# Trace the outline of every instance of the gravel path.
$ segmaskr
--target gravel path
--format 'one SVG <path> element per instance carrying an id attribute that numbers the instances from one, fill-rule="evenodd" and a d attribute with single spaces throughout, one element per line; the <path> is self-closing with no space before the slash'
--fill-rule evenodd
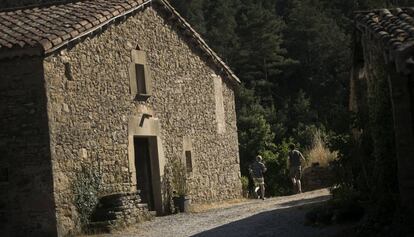
<path id="1" fill-rule="evenodd" d="M 324 189 L 297 195 L 282 197 L 271 198 L 264 200 L 253 200 L 225 208 L 209 210 L 201 213 L 181 214 L 159 217 L 152 221 L 142 223 L 130 229 L 117 234 L 99 235 L 107 237 L 176 237 L 186 236 L 209 237 L 218 237 L 223 236 L 230 237 L 265 236 L 292 237 L 331 236 L 340 231 L 340 227 L 335 226 L 331 227 L 317 228 L 304 225 L 304 216 L 306 212 L 313 204 L 325 201 L 330 198 L 329 191 Z"/>

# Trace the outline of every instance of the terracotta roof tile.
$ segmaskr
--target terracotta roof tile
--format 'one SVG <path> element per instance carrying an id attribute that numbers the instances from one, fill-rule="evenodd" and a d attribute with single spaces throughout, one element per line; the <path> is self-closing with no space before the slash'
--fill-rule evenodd
<path id="1" fill-rule="evenodd" d="M 18 54 L 11 52 L 7 54 L 6 49 L 12 50 L 26 47 L 38 50 L 38 54 L 47 54 L 55 51 L 72 41 L 76 41 L 78 37 L 85 37 L 90 33 L 112 22 L 117 18 L 138 10 L 150 3 L 160 6 L 161 11 L 166 11 L 170 17 L 167 18 L 175 22 L 173 24 L 179 24 L 179 29 L 183 30 L 193 43 L 213 62 L 224 72 L 226 76 L 237 82 L 240 82 L 231 70 L 220 58 L 191 27 L 166 0 L 85 0 L 61 4 L 30 7 L 25 9 L 11 10 L 6 10 L 0 11 L 0 58 L 7 57 L 13 57 L 17 55 L 24 55 L 25 51 L 20 50 Z M 402 14 L 400 16 L 414 21 L 411 14 L 407 16 Z M 369 17 L 363 19 L 372 23 L 373 21 Z M 399 34 L 399 39 L 403 38 L 402 34 Z"/>
<path id="2" fill-rule="evenodd" d="M 24 47 L 37 45 L 41 47 L 44 46 L 43 50 L 47 50 L 66 42 L 77 36 L 83 31 L 87 31 L 99 25 L 104 23 L 111 18 L 131 8 L 142 4 L 144 0 L 87 0 L 57 5 L 39 6 L 25 9 L 11 10 L 6 10 L 0 13 L 0 29 L 2 33 L 0 36 L 0 47 L 12 48 L 14 46 Z"/>
<path id="3" fill-rule="evenodd" d="M 395 9 L 382 9 L 365 12 L 357 12 L 355 16 L 355 20 L 357 28 L 366 32 L 370 32 L 374 36 L 382 40 L 385 46 L 394 49 L 398 49 L 404 46 L 406 42 L 410 42 L 414 40 L 414 8 L 397 8 Z"/>
<path id="4" fill-rule="evenodd" d="M 0 38 L 0 46 L 1 44 L 0 49 L 3 45 L 3 47 L 11 48 L 13 45 L 7 41 L 3 39 Z"/>

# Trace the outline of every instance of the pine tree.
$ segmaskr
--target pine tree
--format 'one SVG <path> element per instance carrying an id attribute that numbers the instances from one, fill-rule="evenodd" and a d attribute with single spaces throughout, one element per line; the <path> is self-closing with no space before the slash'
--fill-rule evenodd
<path id="1" fill-rule="evenodd" d="M 238 37 L 235 31 L 237 25 L 236 22 L 235 16 L 237 12 L 239 4 L 239 0 L 209 0 L 205 5 L 206 26 L 206 30 L 205 37 L 207 41 L 215 51 L 219 53 L 227 63 L 231 65 L 236 51 L 238 47 Z"/>
<path id="2" fill-rule="evenodd" d="M 242 174 L 247 175 L 247 167 L 254 159 L 256 155 L 269 149 L 273 145 L 274 134 L 271 130 L 271 126 L 266 120 L 265 110 L 258 102 L 258 100 L 253 91 L 240 87 L 237 91 L 237 98 L 236 105 L 238 114 L 237 121 L 239 129 L 240 158 L 241 164 Z"/>
<path id="3" fill-rule="evenodd" d="M 204 5 L 204 0 L 170 0 L 171 3 L 184 18 L 194 27 L 197 32 L 203 35 L 206 31 L 205 26 L 205 22 L 203 9 Z"/>
<path id="4" fill-rule="evenodd" d="M 287 19 L 286 44 L 289 52 L 289 56 L 297 60 L 299 64 L 291 68 L 289 72 L 285 72 L 285 80 L 288 84 L 288 91 L 293 94 L 300 90 L 304 90 L 311 100 L 313 109 L 317 110 L 321 122 L 327 124 L 327 127 L 332 128 L 332 124 L 339 120 L 338 115 L 342 115 L 342 113 L 332 113 L 331 109 L 337 105 L 341 105 L 343 111 L 347 110 L 348 81 L 350 66 L 350 37 L 343 29 L 339 27 L 335 19 L 331 18 L 320 2 L 316 0 L 303 0 L 294 2 L 294 8 L 290 10 L 290 13 Z"/>
<path id="5" fill-rule="evenodd" d="M 281 33 L 285 26 L 282 20 L 276 16 L 272 8 L 264 8 L 264 1 L 250 0 L 242 0 L 240 9 L 237 16 L 237 20 L 238 24 L 237 31 L 240 41 L 240 45 L 234 65 L 237 73 L 247 87 L 255 90 L 257 94 L 261 99 L 261 103 L 265 105 L 271 105 L 273 101 L 272 94 L 273 88 L 277 82 L 277 76 L 281 73 L 282 67 L 290 62 L 285 58 L 286 50 L 281 47 L 282 41 Z"/>

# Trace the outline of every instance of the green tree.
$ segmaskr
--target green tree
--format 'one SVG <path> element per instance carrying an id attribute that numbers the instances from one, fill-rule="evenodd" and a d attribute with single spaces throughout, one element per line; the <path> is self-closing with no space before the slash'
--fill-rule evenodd
<path id="1" fill-rule="evenodd" d="M 204 11 L 203 13 L 204 4 L 204 0 L 170 0 L 171 3 L 184 18 L 190 22 L 197 32 L 203 35 L 206 31 L 205 26 Z"/>
<path id="2" fill-rule="evenodd" d="M 215 51 L 219 53 L 225 61 L 231 65 L 236 54 L 238 46 L 238 37 L 235 31 L 237 25 L 236 21 L 235 16 L 237 12 L 239 4 L 239 0 L 211 0 L 206 2 L 205 6 L 205 10 L 206 20 L 206 31 L 205 36 L 208 43 Z"/>
<path id="3" fill-rule="evenodd" d="M 238 115 L 237 120 L 239 129 L 240 158 L 241 162 L 242 173 L 247 174 L 247 167 L 254 159 L 256 155 L 269 149 L 274 146 L 273 142 L 274 136 L 269 123 L 265 120 L 265 110 L 259 103 L 252 90 L 241 87 L 237 92 L 237 109 Z"/>
<path id="4" fill-rule="evenodd" d="M 274 134 L 269 123 L 266 119 L 267 115 L 266 116 L 267 111 L 260 105 L 258 100 L 255 96 L 253 91 L 241 87 L 237 94 L 237 103 L 239 135 L 241 170 L 243 176 L 248 176 L 248 167 L 254 160 L 258 154 L 262 155 L 268 170 L 265 175 L 267 194 L 273 196 L 287 194 L 290 189 L 287 166 L 287 162 L 288 142 L 284 141 L 279 145 L 274 144 Z"/>
<path id="5" fill-rule="evenodd" d="M 294 6 L 287 18 L 286 43 L 290 58 L 291 57 L 300 63 L 294 65 L 287 71 L 284 74 L 289 93 L 294 93 L 303 89 L 312 101 L 312 108 L 318 112 L 319 121 L 326 124 L 329 129 L 339 130 L 336 126 L 336 121 L 341 120 L 337 115 L 342 115 L 342 113 L 332 113 L 331 108 L 336 107 L 338 110 L 347 111 L 347 105 L 348 85 L 350 66 L 350 36 L 346 34 L 344 30 L 340 28 L 335 20 L 325 13 L 323 5 L 313 0 L 294 1 Z M 347 130 L 347 126 L 339 129 Z"/>
<path id="6" fill-rule="evenodd" d="M 276 16 L 272 8 L 265 8 L 263 4 L 267 1 L 247 0 L 242 0 L 240 9 L 236 17 L 238 24 L 237 31 L 240 41 L 240 45 L 234 65 L 236 72 L 248 88 L 254 89 L 259 98 L 262 105 L 268 106 L 272 104 L 273 100 L 272 96 L 273 88 L 277 82 L 277 76 L 281 73 L 283 66 L 291 62 L 285 58 L 286 51 L 281 45 L 283 41 L 281 33 L 285 26 L 282 20 Z"/>

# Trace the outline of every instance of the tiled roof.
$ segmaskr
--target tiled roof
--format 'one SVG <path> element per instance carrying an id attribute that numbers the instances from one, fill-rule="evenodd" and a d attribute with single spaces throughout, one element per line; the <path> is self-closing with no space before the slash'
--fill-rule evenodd
<path id="1" fill-rule="evenodd" d="M 53 5 L 44 7 L 38 7 L 8 11 L 0 12 L 0 51 L 4 48 L 14 48 L 35 47 L 40 45 L 46 52 L 52 51 L 61 44 L 80 35 L 85 32 L 89 31 L 95 27 L 105 24 L 110 20 L 124 14 L 124 12 L 141 6 L 144 0 L 90 0 L 88 1 L 81 1 L 57 5 Z"/>
<path id="2" fill-rule="evenodd" d="M 392 10 L 382 9 L 363 12 L 356 12 L 355 20 L 357 28 L 365 33 L 369 33 L 378 39 L 382 41 L 386 48 L 393 50 L 398 50 L 414 43 L 414 8 L 397 8 Z"/>
<path id="3" fill-rule="evenodd" d="M 117 20 L 123 20 L 128 16 L 143 8 L 149 4 L 153 3 L 169 14 L 169 20 L 174 21 L 185 34 L 186 36 L 190 37 L 192 42 L 228 76 L 238 82 L 240 82 L 235 74 L 205 42 L 200 36 L 178 13 L 166 0 L 85 0 L 46 6 L 31 7 L 14 10 L 3 10 L 0 14 L 0 59 L 15 56 L 36 54 L 42 55 L 51 53 L 71 43 L 77 43 L 79 39 L 90 35 Z"/>

